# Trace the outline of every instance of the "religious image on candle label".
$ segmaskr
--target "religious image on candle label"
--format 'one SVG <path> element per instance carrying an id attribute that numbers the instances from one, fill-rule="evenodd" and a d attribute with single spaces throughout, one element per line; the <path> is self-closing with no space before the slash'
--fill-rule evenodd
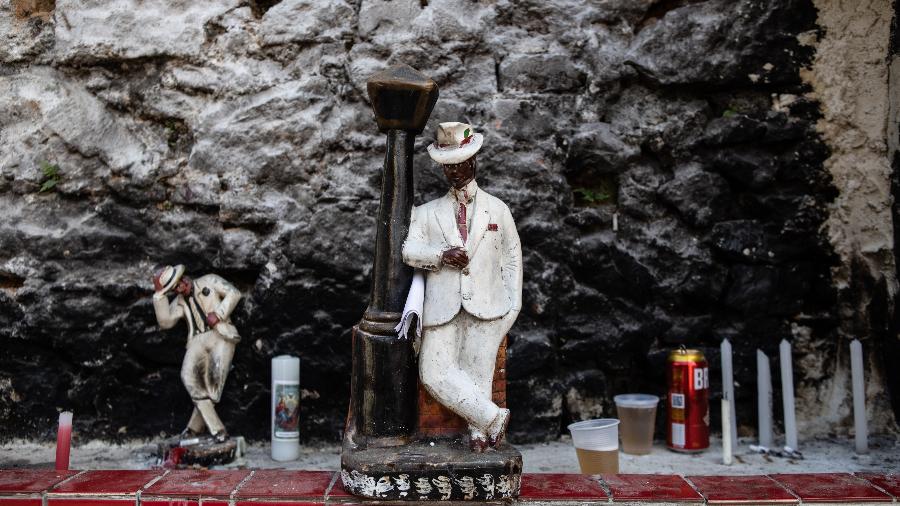
<path id="1" fill-rule="evenodd" d="M 275 386 L 275 404 L 274 423 L 275 427 L 274 434 L 275 438 L 299 438 L 299 432 L 298 426 L 299 418 L 299 384 L 292 382 L 278 382 Z"/>

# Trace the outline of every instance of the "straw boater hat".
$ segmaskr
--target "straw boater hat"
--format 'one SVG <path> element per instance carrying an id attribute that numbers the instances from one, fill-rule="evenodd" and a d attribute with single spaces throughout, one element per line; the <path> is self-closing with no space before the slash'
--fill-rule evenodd
<path id="1" fill-rule="evenodd" d="M 178 265 L 174 266 L 166 266 L 158 272 L 154 278 L 154 285 L 156 290 L 159 291 L 166 292 L 174 287 L 180 280 L 185 270 L 184 265 Z"/>
<path id="2" fill-rule="evenodd" d="M 471 125 L 458 122 L 446 122 L 439 124 L 437 131 L 437 138 L 435 142 L 428 146 L 428 153 L 434 161 L 440 164 L 455 164 L 464 162 L 476 154 L 482 146 L 483 138 L 482 134 L 475 133 Z"/>

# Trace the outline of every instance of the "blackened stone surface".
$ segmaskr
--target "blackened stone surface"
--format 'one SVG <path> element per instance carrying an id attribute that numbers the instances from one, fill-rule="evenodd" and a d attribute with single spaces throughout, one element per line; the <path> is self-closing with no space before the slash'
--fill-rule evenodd
<path id="1" fill-rule="evenodd" d="M 155 2 L 58 0 L 51 16 L 17 19 L 8 0 L 0 0 L 0 59 L 9 64 L 0 77 L 0 320 L 0 437 L 51 437 L 58 409 L 74 409 L 80 437 L 128 438 L 180 432 L 192 407 L 178 377 L 185 329 L 158 330 L 150 302 L 150 273 L 160 263 L 186 263 L 189 274 L 220 273 L 245 293 L 233 317 L 242 337 L 219 409 L 231 432 L 262 440 L 269 434 L 269 359 L 284 352 L 301 356 L 301 437 L 339 440 L 350 394 L 350 332 L 367 305 L 384 145 L 365 95 L 365 79 L 390 64 L 407 63 L 437 81 L 442 96 L 415 150 L 416 202 L 428 201 L 446 191 L 443 177 L 424 152 L 437 121 L 466 120 L 486 135 L 478 171 L 480 185 L 509 204 L 521 233 L 525 267 L 524 308 L 509 338 L 508 401 L 513 411 L 510 433 L 515 441 L 555 438 L 569 421 L 612 414 L 612 395 L 629 391 L 663 394 L 666 350 L 686 343 L 714 353 L 724 336 L 735 344 L 738 418 L 752 426 L 754 416 L 754 349 L 772 353 L 800 320 L 813 342 L 832 340 L 843 316 L 835 313 L 830 269 L 836 260 L 821 230 L 835 192 L 822 165 L 828 154 L 815 129 L 819 108 L 798 76 L 813 54 L 796 36 L 815 30 L 815 10 L 809 0 L 620 1 L 567 0 L 476 3 L 453 0 L 282 0 L 262 9 L 232 0 Z M 58 166 L 58 184 L 42 194 L 44 163 Z M 576 198 L 575 189 L 600 197 L 613 182 L 612 198 Z"/>

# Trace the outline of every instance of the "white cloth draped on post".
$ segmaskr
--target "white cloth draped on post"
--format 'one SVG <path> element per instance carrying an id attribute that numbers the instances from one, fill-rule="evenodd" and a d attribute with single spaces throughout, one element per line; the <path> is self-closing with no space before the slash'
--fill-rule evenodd
<path id="1" fill-rule="evenodd" d="M 412 324 L 412 316 L 416 315 L 416 327 L 414 331 L 413 339 L 421 337 L 423 324 L 422 317 L 425 295 L 425 278 L 422 270 L 416 268 L 414 273 L 400 322 L 395 328 L 400 339 L 410 339 L 409 331 Z"/>

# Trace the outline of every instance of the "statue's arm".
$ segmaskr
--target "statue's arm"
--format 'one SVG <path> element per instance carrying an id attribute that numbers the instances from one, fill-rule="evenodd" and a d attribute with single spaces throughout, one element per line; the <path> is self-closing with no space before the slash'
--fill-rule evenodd
<path id="1" fill-rule="evenodd" d="M 520 240 L 511 212 L 505 206 L 503 215 L 502 230 L 502 278 L 511 303 L 511 310 L 517 312 L 521 310 L 522 302 L 523 271 L 522 266 L 522 254 Z"/>
<path id="2" fill-rule="evenodd" d="M 157 292 L 152 296 L 157 321 L 160 327 L 164 329 L 172 328 L 177 322 L 180 319 L 184 316 L 182 307 L 177 302 L 177 297 L 170 302 L 165 293 Z"/>
<path id="3" fill-rule="evenodd" d="M 213 286 L 221 298 L 220 302 L 217 306 L 214 311 L 219 320 L 227 320 L 241 298 L 241 293 L 230 283 L 223 278 L 217 275 L 211 275 Z"/>
<path id="4" fill-rule="evenodd" d="M 417 207 L 412 210 L 410 225 L 408 234 L 404 242 L 402 250 L 402 254 L 404 262 L 413 267 L 433 271 L 438 270 L 441 266 L 441 258 L 443 251 L 440 246 L 429 244 L 427 240 L 427 212 Z"/>

